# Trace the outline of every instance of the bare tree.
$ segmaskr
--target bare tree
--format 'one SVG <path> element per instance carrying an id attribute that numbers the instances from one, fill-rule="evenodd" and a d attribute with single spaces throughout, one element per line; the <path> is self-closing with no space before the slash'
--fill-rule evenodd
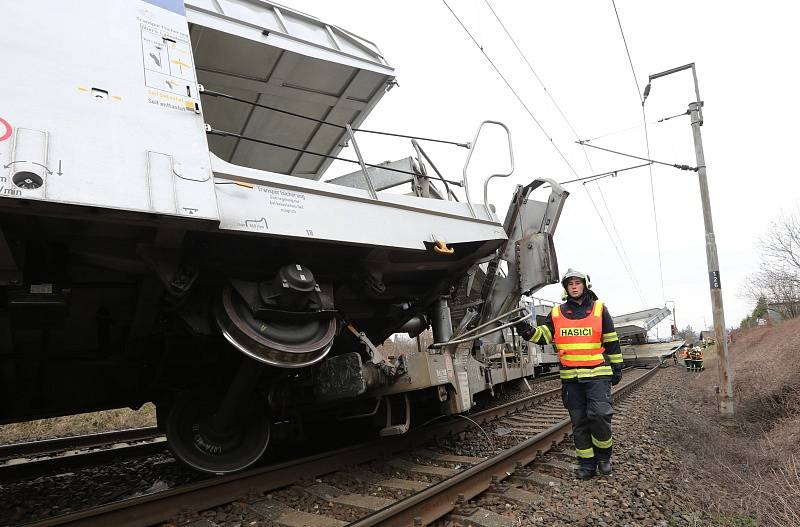
<path id="1" fill-rule="evenodd" d="M 786 267 L 780 267 L 772 262 L 762 261 L 760 269 L 748 277 L 748 281 L 743 288 L 746 297 L 756 303 L 762 298 L 766 299 L 769 306 L 780 314 L 784 318 L 792 318 L 800 314 L 800 272 Z"/>
<path id="2" fill-rule="evenodd" d="M 691 325 L 687 325 L 686 327 L 682 329 L 677 332 L 677 336 L 681 339 L 685 341 L 689 344 L 692 344 L 698 341 L 698 336 L 697 332 L 693 329 Z"/>
<path id="3" fill-rule="evenodd" d="M 739 294 L 757 304 L 760 299 L 766 298 L 768 304 L 784 318 L 792 318 L 800 314 L 800 213 L 796 212 L 794 214 L 781 216 L 778 220 L 771 222 L 767 232 L 760 238 L 761 260 L 757 271 L 749 275 Z"/>
<path id="4" fill-rule="evenodd" d="M 796 212 L 790 216 L 782 215 L 778 220 L 771 222 L 766 234 L 761 239 L 761 244 L 764 260 L 776 263 L 781 267 L 800 274 L 800 215 Z"/>

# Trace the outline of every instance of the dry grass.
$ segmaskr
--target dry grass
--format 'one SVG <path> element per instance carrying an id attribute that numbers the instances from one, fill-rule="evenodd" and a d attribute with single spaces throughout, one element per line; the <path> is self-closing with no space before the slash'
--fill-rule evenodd
<path id="1" fill-rule="evenodd" d="M 56 437 L 64 437 L 132 428 L 151 426 L 155 426 L 155 407 L 148 403 L 139 410 L 135 411 L 128 409 L 118 409 L 16 423 L 0 426 L 0 444 L 12 443 L 44 439 Z"/>
<path id="2" fill-rule="evenodd" d="M 771 327 L 757 327 L 739 333 L 730 348 L 734 371 L 734 389 L 737 415 L 734 423 L 723 423 L 718 416 L 714 386 L 717 382 L 716 360 L 710 348 L 706 354 L 706 373 L 694 376 L 687 374 L 687 401 L 675 401 L 689 409 L 685 430 L 677 431 L 676 437 L 695 458 L 695 465 L 702 469 L 686 471 L 685 477 L 694 480 L 707 490 L 692 497 L 696 505 L 717 512 L 720 525 L 741 525 L 800 526 L 800 359 L 800 318 Z"/>

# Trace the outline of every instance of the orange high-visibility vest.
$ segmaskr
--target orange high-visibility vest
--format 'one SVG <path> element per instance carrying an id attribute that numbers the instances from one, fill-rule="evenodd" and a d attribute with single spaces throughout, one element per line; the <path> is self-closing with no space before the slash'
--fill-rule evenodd
<path id="1" fill-rule="evenodd" d="M 602 344 L 602 324 L 603 302 L 595 301 L 593 311 L 582 319 L 569 319 L 562 315 L 559 306 L 552 307 L 552 320 L 554 328 L 553 343 L 557 349 L 561 365 L 565 367 L 592 367 L 600 365 L 605 362 L 603 355 L 605 350 Z"/>

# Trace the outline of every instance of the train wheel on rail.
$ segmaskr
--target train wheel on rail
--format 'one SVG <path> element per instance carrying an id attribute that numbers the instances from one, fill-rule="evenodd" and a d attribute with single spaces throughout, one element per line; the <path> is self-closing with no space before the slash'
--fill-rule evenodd
<path id="1" fill-rule="evenodd" d="M 298 264 L 282 266 L 272 279 L 259 282 L 231 280 L 223 286 L 214 309 L 214 317 L 224 338 L 243 354 L 237 374 L 224 394 L 214 396 L 192 393 L 184 394 L 172 407 L 167 420 L 167 437 L 174 452 L 185 463 L 199 470 L 214 473 L 226 473 L 243 469 L 255 462 L 266 450 L 270 434 L 270 418 L 267 411 L 268 403 L 258 404 L 258 386 L 261 375 L 268 366 L 280 368 L 303 368 L 322 361 L 331 349 L 337 328 L 332 296 L 324 293 L 310 269 Z"/>
<path id="2" fill-rule="evenodd" d="M 301 368 L 320 362 L 331 349 L 337 326 L 330 301 L 322 295 L 311 271 L 303 266 L 294 264 L 283 267 L 271 282 L 249 283 L 240 281 L 225 285 L 215 308 L 216 321 L 223 335 L 235 348 L 257 361 L 280 368 Z"/>
<path id="3" fill-rule="evenodd" d="M 196 470 L 217 474 L 229 473 L 244 469 L 256 462 L 264 453 L 270 441 L 270 417 L 265 405 L 259 404 L 253 397 L 237 412 L 236 417 L 229 422 L 220 423 L 217 412 L 220 406 L 219 398 L 193 392 L 186 392 L 175 401 L 167 418 L 166 435 L 170 448 L 179 459 Z"/>

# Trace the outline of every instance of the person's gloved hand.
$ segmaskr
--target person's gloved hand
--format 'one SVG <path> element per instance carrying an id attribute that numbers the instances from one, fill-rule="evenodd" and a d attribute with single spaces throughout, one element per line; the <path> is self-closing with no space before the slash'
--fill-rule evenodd
<path id="1" fill-rule="evenodd" d="M 611 381 L 612 386 L 614 386 L 618 384 L 622 379 L 622 368 L 613 368 L 612 376 Z"/>
<path id="2" fill-rule="evenodd" d="M 534 327 L 526 320 L 522 320 L 524 321 L 517 322 L 514 327 L 518 334 L 524 338 L 525 340 L 529 340 L 532 336 L 534 332 Z"/>

